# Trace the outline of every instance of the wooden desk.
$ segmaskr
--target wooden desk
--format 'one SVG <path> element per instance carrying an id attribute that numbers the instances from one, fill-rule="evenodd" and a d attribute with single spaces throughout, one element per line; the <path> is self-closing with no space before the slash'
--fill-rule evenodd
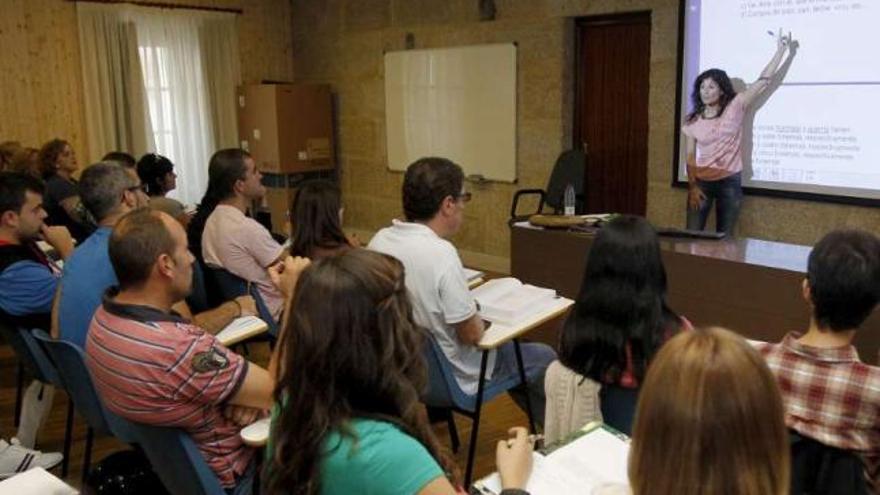
<path id="1" fill-rule="evenodd" d="M 804 331 L 809 323 L 809 308 L 802 298 L 801 285 L 805 275 L 810 247 L 744 238 L 725 240 L 661 239 L 661 248 L 668 279 L 668 302 L 673 309 L 699 326 L 719 325 L 729 328 L 750 339 L 778 342 L 787 331 Z M 575 299 L 579 291 L 588 253 L 594 234 L 513 226 L 511 230 L 511 275 L 527 283 L 556 289 L 560 295 Z M 855 344 L 863 361 L 875 364 L 880 346 L 880 311 L 875 311 L 858 332 Z"/>

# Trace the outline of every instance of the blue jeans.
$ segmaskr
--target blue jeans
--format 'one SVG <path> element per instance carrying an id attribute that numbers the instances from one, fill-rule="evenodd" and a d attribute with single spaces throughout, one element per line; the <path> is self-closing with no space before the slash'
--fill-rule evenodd
<path id="1" fill-rule="evenodd" d="M 689 204 L 687 210 L 687 228 L 694 230 L 704 230 L 713 204 L 717 202 L 716 211 L 716 232 L 723 232 L 732 237 L 741 207 L 743 197 L 741 183 L 741 172 L 716 181 L 704 181 L 697 179 L 696 184 L 706 197 L 697 209 L 691 209 Z"/>
<path id="2" fill-rule="evenodd" d="M 528 398 L 536 425 L 543 427 L 545 408 L 544 375 L 549 364 L 557 358 L 556 353 L 550 346 L 540 343 L 521 343 L 520 346 L 527 383 L 527 387 L 517 386 L 509 391 L 512 398 L 523 411 L 527 411 L 526 406 L 526 396 Z M 512 376 L 519 377 L 515 350 L 513 342 L 508 342 L 497 349 L 497 354 L 492 376 L 487 385 L 497 380 L 503 380 Z"/>
<path id="3" fill-rule="evenodd" d="M 245 471 L 241 476 L 237 477 L 235 486 L 227 488 L 224 491 L 229 495 L 251 495 L 254 491 L 254 486 L 256 475 L 256 459 L 252 459 Z"/>

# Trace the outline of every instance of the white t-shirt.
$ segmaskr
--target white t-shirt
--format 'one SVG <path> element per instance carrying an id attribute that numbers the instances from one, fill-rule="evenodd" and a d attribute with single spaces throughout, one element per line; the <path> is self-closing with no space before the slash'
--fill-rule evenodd
<path id="1" fill-rule="evenodd" d="M 456 380 L 463 391 L 468 394 L 475 394 L 477 390 L 482 351 L 474 346 L 460 343 L 454 325 L 468 319 L 476 313 L 476 304 L 470 293 L 461 262 L 455 247 L 424 224 L 393 220 L 392 226 L 380 230 L 372 239 L 368 246 L 372 250 L 391 255 L 400 260 L 405 267 L 405 282 L 413 306 L 415 322 L 432 332 L 453 368 Z M 490 379 L 495 362 L 495 351 L 489 353 L 485 378 Z"/>

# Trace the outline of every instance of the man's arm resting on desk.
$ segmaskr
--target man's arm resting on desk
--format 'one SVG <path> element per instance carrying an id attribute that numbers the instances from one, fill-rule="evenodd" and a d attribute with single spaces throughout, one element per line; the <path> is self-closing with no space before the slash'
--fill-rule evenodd
<path id="1" fill-rule="evenodd" d="M 273 399 L 272 394 L 275 386 L 274 381 L 267 370 L 252 363 L 248 363 L 248 368 L 243 381 L 237 391 L 227 401 L 228 404 L 266 410 L 270 409 L 273 404 Z"/>
<path id="2" fill-rule="evenodd" d="M 453 325 L 456 331 L 457 337 L 462 343 L 470 345 L 476 345 L 482 338 L 484 331 L 484 324 L 479 312 L 475 312 L 471 317 L 463 321 Z"/>

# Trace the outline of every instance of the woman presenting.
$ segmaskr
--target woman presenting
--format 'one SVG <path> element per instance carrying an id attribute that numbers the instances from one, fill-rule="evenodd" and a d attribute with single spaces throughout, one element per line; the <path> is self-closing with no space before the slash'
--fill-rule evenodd
<path id="1" fill-rule="evenodd" d="M 689 184 L 687 211 L 687 229 L 703 230 L 712 207 L 716 203 L 716 231 L 732 235 L 742 202 L 741 175 L 743 166 L 742 155 L 743 120 L 745 112 L 760 94 L 768 88 L 771 79 L 775 74 L 791 41 L 790 33 L 784 36 L 781 29 L 776 37 L 777 50 L 756 81 L 740 93 L 736 93 L 727 74 L 721 69 L 710 69 L 702 73 L 696 78 L 691 95 L 693 110 L 686 118 L 682 131 L 686 138 L 687 160 L 687 172 Z"/>

